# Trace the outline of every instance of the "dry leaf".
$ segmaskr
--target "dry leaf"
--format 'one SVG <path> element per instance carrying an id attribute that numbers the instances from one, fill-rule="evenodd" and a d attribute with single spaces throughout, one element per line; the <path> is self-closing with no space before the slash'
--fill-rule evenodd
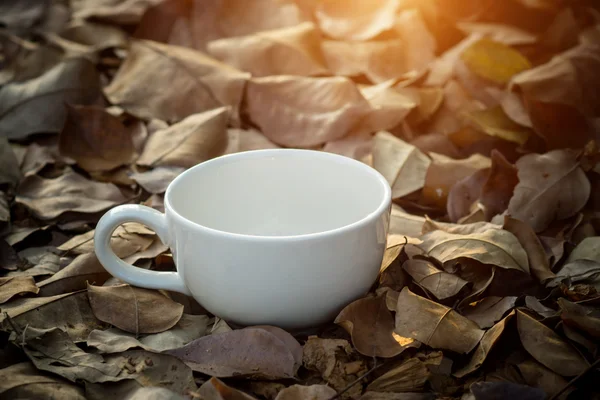
<path id="1" fill-rule="evenodd" d="M 400 337 L 394 333 L 394 318 L 386 306 L 386 294 L 375 297 L 369 297 L 357 300 L 345 307 L 335 319 L 335 323 L 343 327 L 351 335 L 353 344 L 357 351 L 364 355 L 372 357 L 382 357 L 386 358 L 396 356 L 409 347 L 414 347 L 415 341 L 411 339 Z"/>
<path id="2" fill-rule="evenodd" d="M 413 278 L 414 282 L 434 295 L 437 299 L 442 300 L 452 297 L 459 293 L 469 282 L 466 281 L 455 275 L 447 273 L 436 268 L 432 262 L 422 259 L 411 259 L 406 261 L 402 264 L 402 268 Z"/>
<path id="3" fill-rule="evenodd" d="M 324 75 L 329 72 L 325 67 L 320 48 L 320 35 L 314 24 L 307 22 L 296 26 L 270 31 L 264 31 L 248 36 L 235 37 L 216 40 L 208 43 L 208 53 L 223 62 L 240 70 L 251 73 L 255 77 L 275 75 L 297 75 L 304 76 Z"/>
<path id="4" fill-rule="evenodd" d="M 370 156 L 373 142 L 373 138 L 370 136 L 364 135 L 352 135 L 338 140 L 327 142 L 323 148 L 323 151 L 341 155 L 361 161 L 366 157 Z"/>
<path id="5" fill-rule="evenodd" d="M 571 302 L 563 298 L 558 299 L 558 304 L 561 309 L 561 318 L 565 324 L 581 330 L 587 333 L 592 337 L 596 339 L 600 339 L 600 315 L 596 309 L 579 304 Z"/>
<path id="6" fill-rule="evenodd" d="M 227 130 L 228 138 L 228 147 L 225 153 L 227 154 L 239 152 L 263 149 L 280 148 L 276 144 L 272 142 L 259 131 L 252 129 L 247 130 L 231 128 Z"/>
<path id="7" fill-rule="evenodd" d="M 373 167 L 379 171 L 386 179 L 392 188 L 392 198 L 399 198 L 416 191 L 422 188 L 425 182 L 425 177 L 431 160 L 413 145 L 407 143 L 387 132 L 380 132 L 375 135 L 373 146 Z"/>
<path id="8" fill-rule="evenodd" d="M 483 231 L 469 234 L 457 234 L 436 230 L 422 236 L 423 242 L 418 246 L 425 251 L 427 255 L 436 259 L 443 263 L 463 258 L 473 259 L 484 264 L 495 265 L 502 268 L 518 270 L 529 274 L 529 265 L 527 254 L 515 236 L 510 232 L 498 229 L 484 229 Z"/>
<path id="9" fill-rule="evenodd" d="M 11 299 L 13 296 L 29 293 L 37 294 L 39 292 L 39 288 L 35 284 L 35 282 L 32 277 L 28 276 L 20 276 L 18 277 L 4 277 L 0 278 L 0 304 L 4 303 Z"/>
<path id="10" fill-rule="evenodd" d="M 101 97 L 99 75 L 91 61 L 79 58 L 73 58 L 57 65 L 39 77 L 20 83 L 10 83 L 0 88 L 0 135 L 12 139 L 22 139 L 32 134 L 41 133 L 58 133 L 62 129 L 66 114 L 65 103 L 88 104 L 95 104 Z"/>
<path id="11" fill-rule="evenodd" d="M 40 288 L 40 296 L 52 296 L 85 289 L 88 282 L 92 284 L 101 285 L 111 276 L 100 263 L 93 252 L 92 253 L 82 254 L 75 258 L 70 264 L 47 279 L 40 281 L 37 286 Z"/>
<path id="12" fill-rule="evenodd" d="M 452 222 L 458 222 L 471 213 L 474 208 L 479 209 L 478 200 L 481 196 L 484 186 L 488 180 L 490 175 L 490 168 L 479 170 L 455 183 L 450 190 L 447 200 L 447 212 Z"/>
<path id="13" fill-rule="evenodd" d="M 129 24 L 135 24 L 139 22 L 145 10 L 152 5 L 160 2 L 160 0 L 75 0 L 72 5 L 75 19 L 92 19 L 126 25 Z"/>
<path id="14" fill-rule="evenodd" d="M 480 40 L 482 36 L 479 34 L 471 34 L 453 47 L 447 50 L 439 57 L 430 64 L 428 75 L 424 83 L 427 86 L 445 86 L 454 75 L 455 67 L 465 49 L 469 48 L 474 43 Z"/>
<path id="15" fill-rule="evenodd" d="M 492 297 L 487 297 L 463 310 L 462 309 L 462 314 L 477 324 L 480 328 L 484 329 L 492 327 L 496 322 L 503 318 L 506 313 L 514 307 L 517 300 L 517 296 L 510 296 L 504 297 L 490 296 Z"/>
<path id="16" fill-rule="evenodd" d="M 315 11 L 315 15 L 320 29 L 329 36 L 337 39 L 358 40 L 365 40 L 373 38 L 382 32 L 391 29 L 395 22 L 395 16 L 400 4 L 398 0 L 379 0 L 367 2 L 363 2 L 358 0 L 326 0 L 317 4 Z"/>
<path id="17" fill-rule="evenodd" d="M 118 105 L 133 115 L 147 119 L 155 118 L 171 122 L 179 121 L 190 115 L 225 106 L 232 106 L 233 118 L 237 118 L 239 104 L 248 75 L 215 60 L 202 53 L 181 47 L 171 46 L 149 41 L 135 40 L 130 43 L 128 56 L 109 86 L 104 89 L 106 95 L 112 104 Z"/>
<path id="18" fill-rule="evenodd" d="M 312 385 L 308 386 L 298 385 L 292 385 L 280 391 L 274 400 L 328 400 L 337 394 L 335 390 L 326 385 Z"/>
<path id="19" fill-rule="evenodd" d="M 87 339 L 87 345 L 97 348 L 100 353 L 119 353 L 134 348 L 138 347 L 148 351 L 161 352 L 181 347 L 192 341 L 209 333 L 208 328 L 209 317 L 205 315 L 195 315 L 183 314 L 180 320 L 169 330 L 136 338 L 135 335 L 115 328 L 111 328 L 106 330 L 93 330 L 89 335 Z"/>
<path id="20" fill-rule="evenodd" d="M 417 390 L 421 390 L 430 376 L 430 372 L 424 363 L 415 357 L 407 360 L 398 366 L 392 369 L 376 379 L 367 386 L 367 390 L 377 392 L 401 392 Z"/>
<path id="21" fill-rule="evenodd" d="M 165 129 L 156 131 L 148 138 L 143 151 L 136 163 L 140 165 L 157 166 L 174 166 L 188 168 L 224 153 L 228 143 L 228 138 L 226 129 L 229 118 L 229 108 L 221 107 L 203 113 L 191 115 L 179 122 Z"/>
<path id="22" fill-rule="evenodd" d="M 352 129 L 369 111 L 369 104 L 350 80 L 341 77 L 313 78 L 290 76 L 271 76 L 262 78 L 251 79 L 248 84 L 246 96 L 248 112 L 251 119 L 271 141 L 279 145 L 291 147 L 310 147 L 343 137 L 349 133 Z M 278 121 L 277 125 L 272 123 Z"/>
<path id="23" fill-rule="evenodd" d="M 452 309 L 412 293 L 406 286 L 399 295 L 396 310 L 395 332 L 402 336 L 415 339 L 431 347 L 450 350 L 460 353 L 468 353 L 478 344 L 484 333 L 475 323 L 462 316 Z"/>
<path id="24" fill-rule="evenodd" d="M 266 330 L 259 328 L 251 327 L 203 337 L 195 340 L 180 348 L 167 351 L 167 353 L 180 358 L 194 370 L 215 377 L 247 376 L 268 379 L 293 378 L 297 370 L 296 360 L 292 349 L 276 335 Z"/>
<path id="25" fill-rule="evenodd" d="M 571 217 L 581 210 L 590 196 L 590 182 L 579 165 L 576 155 L 566 150 L 556 150 L 545 154 L 529 154 L 522 157 L 517 161 L 519 183 L 516 186 L 508 207 L 508 213 L 513 217 L 527 223 L 537 232 L 544 230 L 551 222 Z"/>
<path id="26" fill-rule="evenodd" d="M 25 205 L 32 213 L 36 217 L 43 220 L 55 219 L 65 212 L 90 213 L 96 213 L 125 202 L 127 200 L 118 187 L 110 183 L 102 183 L 89 180 L 69 169 L 65 174 L 53 179 L 46 179 L 36 175 L 27 176 L 21 183 L 17 189 L 16 202 Z"/>
<path id="27" fill-rule="evenodd" d="M 551 270 L 548 258 L 540 240 L 531 227 L 520 220 L 505 216 L 503 229 L 508 231 L 515 235 L 527 253 L 531 272 L 541 283 L 556 276 Z"/>
<path id="28" fill-rule="evenodd" d="M 522 55 L 517 51 L 506 45 L 489 39 L 484 38 L 473 43 L 464 50 L 461 55 L 461 59 L 471 71 L 479 77 L 499 85 L 503 85 L 509 82 L 513 76 L 531 67 L 530 62 Z"/>
<path id="29" fill-rule="evenodd" d="M 60 134 L 59 141 L 59 148 L 61 155 L 72 158 L 84 169 L 88 171 L 106 171 L 131 162 L 134 155 L 134 149 L 132 132 L 124 126 L 120 120 L 106 112 L 103 108 L 88 106 L 73 106 L 67 105 L 67 114 L 65 124 Z"/>
<path id="30" fill-rule="evenodd" d="M 536 35 L 513 26 L 500 24 L 490 23 L 468 22 L 464 21 L 457 24 L 457 27 L 467 35 L 471 35 L 476 33 L 493 41 L 510 46 L 527 45 L 535 44 L 538 41 Z"/>
<path id="31" fill-rule="evenodd" d="M 532 132 L 529 128 L 521 126 L 508 117 L 501 106 L 496 106 L 483 110 L 478 110 L 467 112 L 464 116 L 467 123 L 477 130 L 490 136 L 498 138 L 521 145 L 525 144 Z"/>
<path id="32" fill-rule="evenodd" d="M 567 280 L 573 284 L 586 284 L 594 287 L 600 291 L 600 262 L 589 260 L 575 260 L 577 261 L 570 262 L 564 265 L 557 274 L 556 278 L 546 284 L 549 287 L 555 287 Z"/>
<path id="33" fill-rule="evenodd" d="M 203 400 L 254 400 L 254 398 L 236 389 L 229 387 L 217 378 L 213 377 L 202 385 L 197 392 Z"/>
<path id="34" fill-rule="evenodd" d="M 135 181 L 149 193 L 158 194 L 166 193 L 165 192 L 168 186 L 174 178 L 184 171 L 184 168 L 180 167 L 158 167 L 145 172 L 139 172 L 131 174 L 130 177 Z"/>
<path id="35" fill-rule="evenodd" d="M 43 373 L 37 370 L 33 364 L 29 362 L 23 362 L 9 366 L 0 371 L 0 395 L 4 398 L 35 398 L 39 399 L 44 398 L 60 398 L 72 400 L 85 400 L 86 398 L 83 394 L 83 390 L 58 377 Z"/>
<path id="36" fill-rule="evenodd" d="M 88 284 L 88 297 L 95 316 L 100 320 L 111 324 L 123 330 L 137 335 L 143 333 L 158 333 L 169 329 L 177 323 L 183 314 L 183 305 L 176 303 L 157 291 L 133 287 L 128 285 L 122 285 L 106 287 L 92 286 Z"/>
<path id="37" fill-rule="evenodd" d="M 514 317 L 515 313 L 513 310 L 512 312 L 499 322 L 495 324 L 492 328 L 486 331 L 467 364 L 452 374 L 457 377 L 461 378 L 477 370 L 482 366 L 488 355 L 498 341 L 505 329 L 508 321 Z"/>
<path id="38" fill-rule="evenodd" d="M 584 239 L 574 248 L 565 262 L 565 263 L 569 263 L 578 260 L 588 260 L 593 261 L 600 262 L 600 236 L 592 236 Z"/>
<path id="39" fill-rule="evenodd" d="M 115 26 L 106 25 L 95 23 L 88 21 L 74 20 L 64 29 L 60 31 L 60 37 L 79 44 L 90 46 L 92 51 L 100 51 L 111 48 L 125 48 L 127 44 L 127 35 L 124 31 Z"/>
<path id="40" fill-rule="evenodd" d="M 398 126 L 405 118 L 417 105 L 417 95 L 410 96 L 403 93 L 394 87 L 395 80 L 389 80 L 376 85 L 368 86 L 362 85 L 358 86 L 361 93 L 371 106 L 369 113 L 352 132 L 358 134 L 365 134 L 371 136 L 373 132 L 392 129 Z"/>
<path id="41" fill-rule="evenodd" d="M 519 335 L 524 348 L 539 362 L 555 372 L 563 376 L 574 376 L 579 374 L 586 370 L 589 364 L 573 347 L 563 340 L 549 328 L 521 311 L 517 311 L 517 322 Z"/>
<path id="42" fill-rule="evenodd" d="M 485 215 L 488 220 L 494 216 L 502 213 L 506 210 L 514 192 L 515 187 L 519 182 L 517 169 L 514 165 L 507 161 L 505 157 L 499 151 L 493 150 L 491 154 L 492 165 L 488 177 L 481 190 L 479 201 L 484 208 Z"/>
<path id="43" fill-rule="evenodd" d="M 0 185 L 8 184 L 11 186 L 16 186 L 22 177 L 19 167 L 19 163 L 8 141 L 5 137 L 0 137 Z"/>
<path id="44" fill-rule="evenodd" d="M 557 395 L 559 391 L 568 386 L 568 381 L 559 375 L 544 367 L 533 360 L 528 360 L 516 365 L 522 377 L 529 386 L 540 388 L 549 396 Z M 558 397 L 557 399 L 566 400 L 573 389 L 569 389 L 564 392 L 563 395 Z"/>

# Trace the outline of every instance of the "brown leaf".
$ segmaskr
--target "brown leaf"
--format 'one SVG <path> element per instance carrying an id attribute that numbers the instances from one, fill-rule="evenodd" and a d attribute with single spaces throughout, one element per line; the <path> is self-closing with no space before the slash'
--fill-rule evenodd
<path id="1" fill-rule="evenodd" d="M 228 138 L 228 147 L 225 153 L 228 154 L 238 152 L 263 149 L 279 148 L 279 146 L 272 142 L 259 131 L 252 129 L 247 130 L 231 128 L 227 130 Z"/>
<path id="2" fill-rule="evenodd" d="M 552 330 L 521 311 L 517 311 L 517 322 L 519 335 L 524 348 L 539 362 L 555 372 L 563 376 L 575 376 L 586 370 L 589 365 L 587 361 L 570 345 L 564 341 L 555 333 Z"/>
<path id="3" fill-rule="evenodd" d="M 476 33 L 488 38 L 493 41 L 510 46 L 527 45 L 535 44 L 537 41 L 537 37 L 531 33 L 513 26 L 493 23 L 465 22 L 467 21 L 457 23 L 458 30 L 459 29 L 467 35 L 470 35 Z"/>
<path id="4" fill-rule="evenodd" d="M 502 297 L 492 296 L 485 298 L 471 306 L 462 310 L 462 314 L 477 324 L 480 328 L 485 329 L 491 327 L 504 316 L 506 312 L 514 308 L 518 296 L 512 296 Z"/>
<path id="5" fill-rule="evenodd" d="M 252 397 L 243 392 L 228 386 L 218 379 L 214 377 L 212 377 L 201 386 L 197 392 L 203 400 L 254 400 L 254 397 Z"/>
<path id="6" fill-rule="evenodd" d="M 366 40 L 374 37 L 384 31 L 391 29 L 395 22 L 395 16 L 399 6 L 398 1 L 388 0 L 380 0 L 369 2 L 368 3 L 355 0 L 350 1 L 332 0 L 317 3 L 315 14 L 320 29 L 329 36 L 337 39 L 358 40 Z"/>
<path id="7" fill-rule="evenodd" d="M 532 296 L 525 296 L 525 303 L 526 307 L 534 311 L 538 314 L 545 318 L 553 317 L 553 316 L 557 315 L 557 311 L 544 305 L 536 298 Z"/>
<path id="8" fill-rule="evenodd" d="M 67 105 L 67 114 L 65 124 L 59 136 L 59 150 L 62 155 L 72 158 L 84 169 L 88 171 L 106 171 L 131 162 L 134 155 L 132 132 L 124 126 L 120 120 L 106 112 L 103 108 L 91 106 L 73 106 Z"/>
<path id="9" fill-rule="evenodd" d="M 305 386 L 296 384 L 288 387 L 280 391 L 274 400 L 303 400 L 307 399 L 314 400 L 328 400 L 337 394 L 335 390 L 326 385 L 315 385 Z"/>
<path id="10" fill-rule="evenodd" d="M 468 112 L 463 115 L 466 123 L 478 131 L 490 136 L 498 138 L 521 145 L 525 144 L 532 133 L 531 129 L 522 126 L 513 121 L 504 111 L 502 107 L 499 105 L 494 107 L 482 110 L 476 110 Z"/>
<path id="11" fill-rule="evenodd" d="M 434 295 L 437 299 L 442 300 L 452 297 L 459 293 L 469 282 L 466 281 L 455 275 L 447 273 L 438 269 L 432 262 L 422 259 L 411 259 L 406 261 L 402 264 L 402 268 L 413 278 L 414 282 Z"/>
<path id="12" fill-rule="evenodd" d="M 184 168 L 180 167 L 158 167 L 145 172 L 137 172 L 130 175 L 131 179 L 135 181 L 149 193 L 158 194 L 166 193 L 165 192 L 168 186 L 174 178 L 184 171 Z"/>
<path id="13" fill-rule="evenodd" d="M 505 216 L 503 229 L 508 231 L 515 235 L 527 253 L 531 272 L 541 283 L 556 276 L 551 270 L 547 256 L 540 240 L 531 227 L 520 220 Z"/>
<path id="14" fill-rule="evenodd" d="M 9 143 L 7 138 L 3 137 L 0 137 L 0 185 L 8 184 L 13 187 L 16 186 L 22 177 L 19 167 L 19 162 L 14 152 Z"/>
<path id="15" fill-rule="evenodd" d="M 513 195 L 514 189 L 519 181 L 517 174 L 517 169 L 514 165 L 507 161 L 501 152 L 494 150 L 491 153 L 491 159 L 492 163 L 488 178 L 482 188 L 479 201 L 484 208 L 485 215 L 487 219 L 491 219 L 495 215 L 503 213 L 507 209 L 509 202 Z"/>
<path id="16" fill-rule="evenodd" d="M 569 263 L 578 260 L 588 260 L 593 261 L 600 262 L 600 236 L 592 236 L 584 239 L 574 248 L 565 262 L 565 263 Z"/>
<path id="17" fill-rule="evenodd" d="M 458 222 L 463 218 L 471 213 L 474 206 L 478 206 L 478 200 L 481 196 L 484 185 L 488 181 L 490 174 L 490 169 L 486 168 L 476 171 L 471 175 L 464 178 L 455 183 L 450 190 L 447 200 L 447 212 L 452 222 Z"/>
<path id="18" fill-rule="evenodd" d="M 38 133 L 58 133 L 62 128 L 66 115 L 65 103 L 88 104 L 95 104 L 101 97 L 99 75 L 94 66 L 90 61 L 80 58 L 72 58 L 57 65 L 39 77 L 20 83 L 9 83 L 0 88 L 0 135 L 12 139 L 23 139 L 30 135 Z"/>
<path id="19" fill-rule="evenodd" d="M 475 323 L 462 316 L 452 309 L 412 293 L 406 286 L 401 292 L 398 298 L 395 326 L 395 330 L 399 335 L 412 338 L 432 347 L 450 350 L 460 353 L 468 353 L 478 344 L 484 333 Z"/>
<path id="20" fill-rule="evenodd" d="M 48 329 L 57 328 L 68 333 L 69 337 L 76 342 L 84 341 L 93 329 L 100 329 L 104 327 L 103 323 L 94 317 L 85 292 L 74 292 L 54 296 L 29 299 L 19 299 L 3 305 L 0 315 L 0 323 L 4 330 L 13 330 L 8 321 L 8 316 L 22 331 L 27 326 L 42 329 Z"/>
<path id="21" fill-rule="evenodd" d="M 515 269 L 529 274 L 529 265 L 527 254 L 514 235 L 507 231 L 499 229 L 486 229 L 484 224 L 484 231 L 467 234 L 455 234 L 437 230 L 425 234 L 422 238 L 423 242 L 418 246 L 425 251 L 427 255 L 436 259 L 443 263 L 463 258 L 473 259 L 484 264 L 494 265 L 508 269 Z"/>
<path id="22" fill-rule="evenodd" d="M 517 367 L 526 384 L 530 386 L 540 388 L 549 396 L 554 396 L 560 391 L 568 385 L 568 381 L 559 375 L 544 367 L 533 360 L 527 360 L 527 361 L 517 364 Z M 573 387 L 563 393 L 563 395 L 558 397 L 558 399 L 565 400 L 573 389 Z"/>
<path id="23" fill-rule="evenodd" d="M 370 108 L 368 103 L 350 80 L 341 77 L 313 78 L 289 76 L 272 76 L 252 79 L 248 83 L 246 100 L 250 118 L 270 140 L 279 145 L 291 147 L 310 147 L 343 137 L 366 115 Z"/>
<path id="24" fill-rule="evenodd" d="M 378 132 L 375 136 L 373 146 L 373 167 L 379 171 L 386 179 L 392 188 L 392 198 L 399 198 L 416 191 L 422 188 L 425 182 L 425 177 L 431 162 L 431 160 L 413 145 L 409 144 L 387 132 Z"/>
<path id="25" fill-rule="evenodd" d="M 156 118 L 170 122 L 177 122 L 190 115 L 225 106 L 232 106 L 233 118 L 237 118 L 239 104 L 248 75 L 215 60 L 202 53 L 193 50 L 175 46 L 171 46 L 149 41 L 135 40 L 130 43 L 128 56 L 111 82 L 103 91 L 112 104 L 118 105 L 133 115 L 146 119 Z"/>
<path id="26" fill-rule="evenodd" d="M 5 303 L 13 297 L 20 294 L 31 293 L 36 294 L 39 292 L 39 288 L 35 284 L 35 282 L 32 277 L 28 276 L 20 276 L 18 277 L 6 277 L 0 278 L 0 304 Z"/>
<path id="27" fill-rule="evenodd" d="M 421 390 L 430 376 L 430 373 L 424 362 L 415 357 L 407 360 L 398 366 L 392 369 L 376 379 L 367 386 L 367 390 L 377 392 L 400 392 Z"/>
<path id="28" fill-rule="evenodd" d="M 544 230 L 555 220 L 561 220 L 575 215 L 586 203 L 590 195 L 590 183 L 580 166 L 575 154 L 566 150 L 556 150 L 545 154 L 528 154 L 519 159 L 517 163 L 519 182 L 516 186 L 508 207 L 508 213 L 513 217 L 527 223 L 537 232 Z"/>
<path id="29" fill-rule="evenodd" d="M 34 175 L 43 170 L 47 165 L 55 165 L 59 167 L 64 164 L 60 158 L 60 155 L 56 146 L 42 146 L 38 145 L 34 142 L 27 147 L 21 163 L 21 170 L 24 176 Z"/>
<path id="30" fill-rule="evenodd" d="M 80 0 L 72 3 L 74 17 L 78 19 L 91 19 L 125 25 L 138 23 L 144 12 L 150 6 L 158 3 L 162 0 L 126 0 L 122 1 L 106 0 Z"/>
<path id="31" fill-rule="evenodd" d="M 157 291 L 133 287 L 128 285 L 122 285 L 106 287 L 92 286 L 88 284 L 88 295 L 93 312 L 98 319 L 111 324 L 125 331 L 137 334 L 146 333 L 158 333 L 169 329 L 177 323 L 183 314 L 183 305 L 176 303 Z"/>
<path id="32" fill-rule="evenodd" d="M 463 52 L 474 43 L 478 41 L 483 37 L 479 34 L 471 34 L 451 48 L 447 50 L 439 57 L 432 62 L 429 67 L 429 72 L 424 84 L 427 86 L 445 86 L 454 75 L 455 67 Z"/>
<path id="33" fill-rule="evenodd" d="M 596 339 L 600 339 L 600 314 L 597 309 L 579 304 L 571 302 L 563 298 L 558 299 L 558 303 L 561 309 L 561 318 L 565 324 L 586 332 L 592 337 Z"/>
<path id="34" fill-rule="evenodd" d="M 48 278 L 38 283 L 40 290 L 40 296 L 52 296 L 84 289 L 87 287 L 87 282 L 94 284 L 101 285 L 111 276 L 99 262 L 93 253 L 82 254 L 77 257 L 67 266 Z"/>
<path id="35" fill-rule="evenodd" d="M 394 27 L 395 31 L 403 41 L 404 49 L 404 65 L 407 72 L 424 71 L 428 68 L 429 64 L 435 59 L 436 43 L 436 39 L 429 30 L 429 29 L 419 9 L 405 9 L 399 13 L 396 19 Z"/>
<path id="36" fill-rule="evenodd" d="M 126 48 L 127 38 L 126 32 L 115 26 L 99 24 L 88 21 L 74 20 L 64 29 L 60 31 L 60 37 L 76 43 L 86 45 L 91 47 L 93 51 L 100 51 L 111 48 Z"/>
<path id="37" fill-rule="evenodd" d="M 21 183 L 17 189 L 16 202 L 25 205 L 32 213 L 36 217 L 43 220 L 47 220 L 59 217 L 65 212 L 92 213 L 103 211 L 118 204 L 123 203 L 127 200 L 118 187 L 110 183 L 100 183 L 89 180 L 69 169 L 65 174 L 53 179 L 46 179 L 36 175 L 27 176 Z"/>
<path id="38" fill-rule="evenodd" d="M 276 335 L 266 330 L 259 328 L 250 327 L 244 329 L 215 334 L 197 339 L 180 348 L 167 351 L 167 353 L 180 358 L 194 370 L 211 376 L 218 377 L 247 376 L 266 379 L 293 378 L 297 369 L 293 350 Z"/>
<path id="39" fill-rule="evenodd" d="M 86 400 L 82 389 L 60 378 L 38 371 L 32 363 L 28 362 L 23 362 L 9 366 L 0 371 L 0 395 L 4 398 L 60 398 L 72 400 Z"/>
<path id="40" fill-rule="evenodd" d="M 341 139 L 327 142 L 323 148 L 323 151 L 341 155 L 365 162 L 365 159 L 371 156 L 371 151 L 373 142 L 373 138 L 369 135 L 352 135 Z"/>
<path id="41" fill-rule="evenodd" d="M 460 379 L 480 368 L 506 328 L 507 323 L 516 313 L 513 311 L 503 319 L 497 323 L 490 329 L 486 331 L 467 364 L 465 365 L 457 371 L 452 374 Z"/>
<path id="42" fill-rule="evenodd" d="M 320 48 L 320 35 L 313 23 L 306 22 L 299 25 L 270 31 L 264 31 L 248 36 L 241 36 L 216 40 L 208 43 L 208 53 L 214 57 L 231 66 L 250 73 L 255 77 L 275 75 L 296 75 L 305 76 L 324 75 L 328 73 L 323 61 Z"/>
<path id="43" fill-rule="evenodd" d="M 353 344 L 357 351 L 364 355 L 371 357 L 393 357 L 399 354 L 407 348 L 412 347 L 416 344 L 414 340 L 407 338 L 403 338 L 394 333 L 394 317 L 388 310 L 386 304 L 386 294 L 375 297 L 368 297 L 357 300 L 345 307 L 335 319 L 335 323 L 343 327 L 351 335 Z"/>
<path id="44" fill-rule="evenodd" d="M 364 134 L 369 136 L 374 132 L 389 130 L 397 127 L 414 108 L 418 106 L 417 95 L 407 95 L 394 87 L 395 80 L 389 80 L 376 85 L 359 85 L 360 92 L 371 106 L 369 112 L 366 116 L 352 132 L 360 135 Z"/>
<path id="45" fill-rule="evenodd" d="M 228 143 L 227 128 L 229 117 L 229 110 L 226 106 L 201 113 L 191 115 L 166 129 L 155 131 L 148 139 L 141 155 L 136 162 L 140 165 L 155 166 L 174 166 L 188 168 L 224 153 Z"/>

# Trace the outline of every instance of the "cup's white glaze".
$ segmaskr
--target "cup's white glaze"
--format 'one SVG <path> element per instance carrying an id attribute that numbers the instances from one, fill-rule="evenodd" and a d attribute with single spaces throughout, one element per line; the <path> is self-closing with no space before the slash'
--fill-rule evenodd
<path id="1" fill-rule="evenodd" d="M 206 309 L 225 320 L 241 325 L 271 324 L 290 329 L 309 328 L 331 320 L 347 304 L 366 293 L 377 277 L 385 248 L 391 204 L 391 189 L 383 176 L 369 166 L 350 158 L 319 151 L 287 149 L 269 149 L 231 154 L 207 161 L 185 171 L 170 184 L 165 195 L 165 214 L 140 205 L 124 205 L 113 208 L 100 219 L 95 232 L 95 250 L 99 260 L 112 275 L 135 286 L 176 291 L 193 296 Z M 173 253 L 178 272 L 155 272 L 134 267 L 117 258 L 110 248 L 110 237 L 117 225 L 135 220 L 153 229 Z"/>

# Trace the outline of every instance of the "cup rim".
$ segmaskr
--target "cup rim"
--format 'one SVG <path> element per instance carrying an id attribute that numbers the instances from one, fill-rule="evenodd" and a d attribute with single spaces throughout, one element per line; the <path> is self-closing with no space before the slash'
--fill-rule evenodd
<path id="1" fill-rule="evenodd" d="M 216 236 L 241 240 L 264 241 L 269 242 L 280 241 L 316 239 L 343 233 L 368 224 L 375 220 L 391 206 L 392 197 L 390 185 L 382 174 L 372 167 L 360 161 L 342 155 L 316 150 L 281 148 L 267 149 L 253 150 L 222 155 L 200 163 L 182 172 L 168 185 L 164 198 L 165 211 L 172 215 L 179 221 L 185 225 L 196 230 L 201 230 Z M 170 199 L 171 189 L 187 175 L 191 174 L 195 171 L 236 158 L 249 158 L 273 155 L 283 153 L 291 153 L 334 159 L 362 169 L 377 179 L 384 189 L 382 199 L 377 208 L 362 218 L 349 224 L 337 228 L 305 234 L 273 236 L 244 234 L 211 228 L 190 220 L 179 214 L 171 204 Z"/>

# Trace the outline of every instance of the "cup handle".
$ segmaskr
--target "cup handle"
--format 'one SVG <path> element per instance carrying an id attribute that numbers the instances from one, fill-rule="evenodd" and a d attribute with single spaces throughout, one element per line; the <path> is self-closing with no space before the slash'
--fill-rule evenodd
<path id="1" fill-rule="evenodd" d="M 166 216 L 158 211 L 142 205 L 121 205 L 110 210 L 102 216 L 97 225 L 94 236 L 95 253 L 99 261 L 110 274 L 127 283 L 140 287 L 152 289 L 163 289 L 182 293 L 188 295 L 192 295 L 178 272 L 167 272 L 146 270 L 129 264 L 118 258 L 111 248 L 110 241 L 112 234 L 119 225 L 128 222 L 139 222 L 154 230 L 158 236 L 166 245 L 170 246 Z"/>

